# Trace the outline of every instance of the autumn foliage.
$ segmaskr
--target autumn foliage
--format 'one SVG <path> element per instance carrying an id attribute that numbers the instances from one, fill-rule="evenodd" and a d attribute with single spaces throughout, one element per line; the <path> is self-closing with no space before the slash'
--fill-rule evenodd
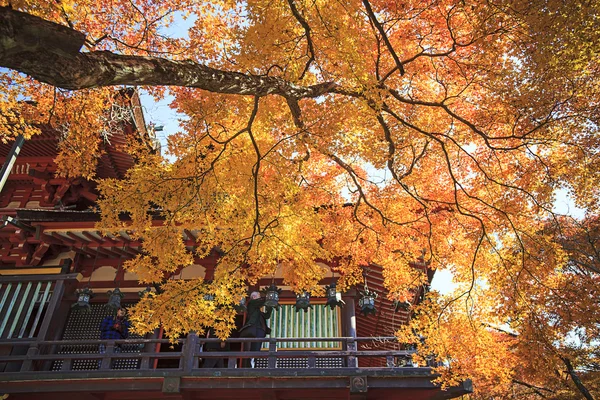
<path id="1" fill-rule="evenodd" d="M 233 305 L 244 294 L 246 286 L 282 267 L 288 286 L 320 293 L 319 281 L 328 273 L 316 261 L 330 262 L 341 275 L 340 286 L 345 289 L 362 281 L 362 268 L 372 262 L 383 266 L 388 297 L 403 300 L 426 279 L 407 264 L 423 254 L 432 268 L 450 270 L 458 286 L 455 292 L 444 296 L 432 292 L 416 310 L 409 326 L 398 331 L 399 340 L 418 344 L 421 358 L 435 355 L 442 364 L 441 380 L 445 385 L 472 377 L 478 398 L 591 398 L 598 393 L 598 282 L 599 276 L 598 230 L 600 161 L 599 104 L 600 3 L 591 1 L 517 0 L 281 1 L 77 1 L 2 0 L 2 4 L 86 34 L 83 52 L 66 57 L 51 48 L 9 48 L 0 51 L 0 65 L 12 69 L 1 76 L 0 139 L 8 141 L 17 134 L 34 135 L 42 124 L 64 134 L 59 161 L 62 175 L 92 177 L 114 84 L 137 85 L 160 98 L 167 91 L 176 97 L 171 106 L 184 115 L 180 131 L 170 135 L 162 156 L 132 143 L 130 150 L 139 161 L 123 180 L 100 181 L 102 221 L 99 227 L 108 232 L 124 231 L 143 240 L 145 253 L 125 265 L 145 282 L 155 282 L 217 249 L 222 253 L 212 284 L 190 281 L 165 284 L 163 294 L 146 297 L 134 310 L 139 332 L 163 325 L 172 336 L 213 325 L 225 337 L 233 325 Z M 575 203 L 587 212 L 585 221 L 559 216 L 553 209 L 557 189 L 567 189 Z M 185 231 L 199 232 L 196 247 L 191 252 L 182 239 Z M 132 221 L 123 224 L 118 215 L 128 212 Z"/>

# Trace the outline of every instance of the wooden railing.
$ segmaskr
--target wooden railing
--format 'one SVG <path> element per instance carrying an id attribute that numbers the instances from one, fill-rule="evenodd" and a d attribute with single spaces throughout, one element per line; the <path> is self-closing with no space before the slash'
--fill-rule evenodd
<path id="1" fill-rule="evenodd" d="M 359 360 L 365 358 L 378 361 L 369 365 L 375 364 L 380 368 L 417 367 L 409 361 L 414 351 L 410 350 L 364 350 L 359 347 L 395 347 L 399 344 L 394 337 L 364 338 L 338 337 L 334 338 L 270 338 L 260 339 L 246 338 L 228 339 L 229 344 L 239 343 L 248 344 L 254 342 L 269 342 L 269 349 L 260 351 L 202 351 L 203 344 L 213 342 L 221 343 L 219 339 L 206 339 L 190 333 L 187 338 L 178 340 L 172 344 L 181 345 L 181 350 L 164 352 L 156 351 L 158 344 L 170 343 L 165 339 L 95 340 L 77 340 L 43 341 L 27 340 L 9 341 L 20 347 L 27 346 L 26 354 L 15 354 L 0 356 L 0 376 L 5 372 L 19 373 L 60 372 L 84 371 L 92 374 L 97 372 L 121 370 L 150 371 L 176 371 L 180 373 L 189 374 L 203 369 L 201 359 L 219 358 L 226 360 L 224 369 L 219 369 L 224 373 L 240 368 L 244 369 L 242 359 L 254 359 L 254 367 L 272 369 L 289 368 L 309 370 L 313 369 L 357 369 L 362 364 Z M 278 350 L 277 345 L 286 342 L 302 342 L 300 341 L 321 342 L 339 342 L 341 350 Z M 7 340 L 0 340 L 0 346 L 9 344 Z M 159 360 L 169 360 L 167 364 Z"/>

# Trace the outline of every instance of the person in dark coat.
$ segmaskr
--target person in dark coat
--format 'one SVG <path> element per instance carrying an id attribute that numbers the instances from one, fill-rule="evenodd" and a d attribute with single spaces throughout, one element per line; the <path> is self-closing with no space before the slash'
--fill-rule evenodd
<path id="1" fill-rule="evenodd" d="M 229 343 L 224 341 L 218 342 L 205 342 L 203 346 L 203 352 L 216 352 L 229 351 L 230 347 Z M 225 368 L 224 358 L 204 358 L 202 368 Z M 216 331 L 212 327 L 207 330 L 206 337 L 209 338 L 217 338 Z"/>
<path id="2" fill-rule="evenodd" d="M 127 311 L 123 308 L 118 308 L 116 316 L 110 315 L 104 318 L 100 326 L 100 340 L 116 340 L 125 339 L 128 337 L 130 324 L 125 315 Z"/>
<path id="3" fill-rule="evenodd" d="M 265 299 L 261 297 L 259 292 L 252 292 L 250 296 L 250 300 L 247 306 L 247 318 L 246 323 L 240 330 L 240 338 L 264 338 L 271 331 L 266 322 L 270 318 L 272 311 L 272 307 L 266 307 L 266 311 L 262 313 L 261 309 L 265 303 Z M 251 352 L 256 352 L 261 350 L 262 344 L 261 342 L 252 342 L 249 347 Z M 247 368 L 251 367 L 251 359 L 244 359 L 243 366 Z M 247 348 L 246 344 L 244 347 Z"/>
<path id="4" fill-rule="evenodd" d="M 105 317 L 100 324 L 100 340 L 117 340 L 126 339 L 129 334 L 130 323 L 126 317 L 126 310 L 123 308 L 118 308 L 116 316 L 110 315 Z M 99 353 L 102 354 L 106 353 L 106 346 L 102 343 L 99 347 Z M 120 353 L 122 348 L 118 345 L 115 345 L 114 350 L 115 353 Z M 101 364 L 101 361 L 99 361 L 99 368 Z"/>

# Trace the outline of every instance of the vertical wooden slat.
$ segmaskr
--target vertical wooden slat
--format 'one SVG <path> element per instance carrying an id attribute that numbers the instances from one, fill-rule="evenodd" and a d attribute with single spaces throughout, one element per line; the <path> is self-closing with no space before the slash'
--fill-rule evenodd
<path id="1" fill-rule="evenodd" d="M 312 307 L 314 308 L 309 311 L 311 315 L 312 324 L 311 327 L 311 336 L 313 337 L 317 337 L 316 332 L 316 318 L 317 310 L 316 306 L 314 306 Z M 316 347 L 316 342 L 312 342 L 311 345 L 312 349 Z"/>
<path id="2" fill-rule="evenodd" d="M 9 316 L 7 313 L 5 316 L 2 312 L 3 309 L 10 292 L 12 287 L 12 283 L 9 283 L 6 288 L 0 301 L 0 317 L 4 316 L 3 317 L 2 320 L 4 320 L 8 318 Z"/>
<path id="3" fill-rule="evenodd" d="M 50 287 L 51 287 L 51 282 L 47 282 L 45 290 L 39 307 L 31 329 L 29 334 L 29 338 L 32 338 L 34 335 L 38 324 L 48 296 Z"/>
<path id="4" fill-rule="evenodd" d="M 282 329 L 282 317 L 283 313 L 278 311 L 277 314 L 277 325 L 278 329 L 277 330 L 277 334 L 279 337 L 283 337 L 284 335 Z M 285 346 L 285 344 L 280 343 L 278 344 L 279 348 L 284 348 Z"/>
<path id="5" fill-rule="evenodd" d="M 328 337 L 328 323 L 327 323 L 329 316 L 329 307 L 324 307 L 323 314 L 322 323 L 322 327 L 323 331 L 321 337 Z M 329 343 L 327 342 L 323 342 L 323 347 L 327 348 L 329 347 Z"/>
<path id="6" fill-rule="evenodd" d="M 282 311 L 283 328 L 281 334 L 283 337 L 287 336 L 287 332 L 289 324 L 288 322 L 289 314 L 288 312 Z M 284 343 L 282 347 L 285 348 L 289 348 L 289 343 Z"/>
<path id="7" fill-rule="evenodd" d="M 54 317 L 54 313 L 58 307 L 63 295 L 64 289 L 64 280 L 60 280 L 55 282 L 53 293 L 51 297 L 43 320 L 38 334 L 38 338 L 44 340 L 52 319 Z"/>
<path id="8" fill-rule="evenodd" d="M 0 337 L 1 337 L 7 324 L 15 304 L 16 300 L 18 297 L 22 284 L 23 283 L 19 282 L 14 292 L 10 303 L 3 320 L 1 325 L 0 326 Z"/>
<path id="9" fill-rule="evenodd" d="M 21 303 L 19 305 L 12 324 L 10 328 L 8 333 L 7 338 L 11 338 L 18 323 L 22 312 L 27 300 L 30 291 L 32 286 L 32 282 L 30 281 L 27 285 L 24 293 L 19 303 Z"/>
<path id="10" fill-rule="evenodd" d="M 297 312 L 293 309 L 290 311 L 294 312 L 297 316 L 297 322 L 298 326 L 297 333 L 297 337 L 300 338 L 304 337 L 304 313 L 303 311 Z M 298 348 L 302 348 L 304 347 L 304 343 L 302 342 L 296 342 L 296 347 Z"/>
<path id="11" fill-rule="evenodd" d="M 296 338 L 299 337 L 299 318 L 298 313 L 295 312 L 291 310 L 289 310 L 290 314 L 292 315 L 294 320 L 293 327 L 292 337 Z M 294 348 L 298 348 L 298 342 L 292 342 L 292 347 Z"/>
<path id="12" fill-rule="evenodd" d="M 322 337 L 322 316 L 323 308 L 320 308 L 318 312 L 316 314 L 316 322 L 315 326 L 316 326 L 317 337 Z M 324 342 L 321 341 L 317 342 L 317 348 L 321 348 L 323 347 L 323 343 Z"/>
<path id="13" fill-rule="evenodd" d="M 23 322 L 20 330 L 18 334 L 18 338 L 22 338 L 25 332 L 25 330 L 31 317 L 32 311 L 36 302 L 36 300 L 39 295 L 40 290 L 42 282 L 38 282 L 36 287 L 34 291 L 27 311 Z"/>

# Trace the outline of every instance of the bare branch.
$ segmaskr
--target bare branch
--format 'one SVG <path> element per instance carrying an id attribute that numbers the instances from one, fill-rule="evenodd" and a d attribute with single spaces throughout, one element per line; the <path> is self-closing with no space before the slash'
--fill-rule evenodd
<path id="1" fill-rule="evenodd" d="M 383 39 L 395 62 L 396 67 L 402 76 L 405 72 L 402 63 L 396 53 L 393 47 L 390 42 L 388 37 L 383 27 L 379 22 L 376 17 L 368 0 L 363 0 L 363 3 L 370 19 L 377 28 Z"/>
<path id="2" fill-rule="evenodd" d="M 304 29 L 308 47 L 307 51 L 309 56 L 309 58 L 301 75 L 298 80 L 302 80 L 309 69 L 311 64 L 315 59 L 315 53 L 313 43 L 311 36 L 311 29 L 305 18 L 301 14 L 297 8 L 293 0 L 288 0 L 288 3 L 292 12 L 294 16 L 302 26 Z"/>

